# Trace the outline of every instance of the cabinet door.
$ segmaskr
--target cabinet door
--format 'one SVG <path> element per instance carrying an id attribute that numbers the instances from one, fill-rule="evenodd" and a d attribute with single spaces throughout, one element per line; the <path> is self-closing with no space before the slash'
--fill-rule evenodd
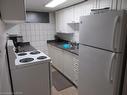
<path id="1" fill-rule="evenodd" d="M 63 51 L 62 50 L 50 45 L 48 45 L 48 50 L 49 48 L 48 52 L 49 50 L 49 55 L 51 58 L 53 66 L 61 72 L 63 73 L 64 69 L 63 71 L 64 67 L 63 58 Z"/>
<path id="2" fill-rule="evenodd" d="M 56 32 L 62 32 L 66 33 L 74 31 L 73 30 L 73 28 L 68 25 L 68 23 L 72 23 L 74 21 L 74 17 L 73 12 L 74 14 L 73 9 L 73 7 L 69 7 L 69 8 L 64 9 L 56 12 Z"/>
<path id="3" fill-rule="evenodd" d="M 51 49 L 52 55 L 52 65 L 56 67 L 57 69 L 59 67 L 57 62 L 58 58 L 57 59 L 58 55 L 58 54 L 56 49 L 53 45 Z"/>
<path id="4" fill-rule="evenodd" d="M 62 50 L 58 48 L 56 48 L 56 50 L 54 54 L 56 54 L 55 57 L 55 64 L 57 65 L 55 65 L 58 70 L 63 73 L 64 73 L 64 65 L 63 61 L 64 63 L 63 56 L 63 50 Z"/>
<path id="5" fill-rule="evenodd" d="M 74 20 L 74 7 L 68 7 L 70 8 L 66 8 L 65 11 L 65 22 L 68 23 L 72 23 Z"/>
<path id="6" fill-rule="evenodd" d="M 122 0 L 122 9 L 127 9 L 127 0 Z"/>
<path id="7" fill-rule="evenodd" d="M 77 55 L 73 55 L 73 74 L 74 76 L 73 81 L 78 87 L 79 74 L 79 60 Z"/>
<path id="8" fill-rule="evenodd" d="M 90 15 L 91 9 L 97 8 L 96 7 L 96 0 L 89 0 L 85 2 L 83 7 L 84 13 L 84 15 Z"/>
<path id="9" fill-rule="evenodd" d="M 80 19 L 80 17 L 84 15 L 83 12 L 84 14 L 83 10 L 84 12 L 83 8 L 83 4 L 78 4 L 80 5 L 75 5 L 74 8 L 74 21 L 77 23 L 79 23 Z"/>
<path id="10" fill-rule="evenodd" d="M 56 32 L 62 32 L 64 29 L 63 21 L 65 20 L 63 20 L 64 12 L 63 10 L 59 10 L 61 11 L 57 11 L 56 14 Z"/>
<path id="11" fill-rule="evenodd" d="M 58 10 L 55 14 L 56 20 L 56 32 L 59 32 L 60 31 L 59 27 L 59 23 L 60 15 L 59 17 L 59 12 Z"/>
<path id="12" fill-rule="evenodd" d="M 72 54 L 65 51 L 64 52 L 64 72 L 65 76 L 66 76 L 71 80 L 73 80 L 73 58 Z"/>
<path id="13" fill-rule="evenodd" d="M 65 9 L 64 14 L 64 19 L 63 17 L 64 21 L 63 23 L 64 25 L 65 31 L 63 32 L 67 33 L 71 33 L 69 32 L 73 33 L 74 31 L 74 27 L 70 25 L 69 24 L 69 23 L 73 23 L 74 21 L 74 12 L 72 11 L 74 11 L 73 7 L 68 7 L 70 8 Z"/>
<path id="14" fill-rule="evenodd" d="M 58 26 L 58 31 L 56 32 L 64 32 L 65 30 L 65 23 L 64 25 L 65 21 L 64 22 L 65 19 L 65 10 L 64 9 L 57 12 L 59 13 L 57 14 L 58 16 L 57 15 L 58 19 L 57 18 L 58 22 L 57 20 L 58 25 L 57 28 Z"/>
<path id="15" fill-rule="evenodd" d="M 4 22 L 8 23 L 12 23 L 25 22 L 25 4 L 24 0 L 1 0 L 1 15 Z"/>
<path id="16" fill-rule="evenodd" d="M 100 0 L 98 3 L 99 8 L 101 8 L 110 7 L 111 9 L 112 1 L 113 0 Z"/>

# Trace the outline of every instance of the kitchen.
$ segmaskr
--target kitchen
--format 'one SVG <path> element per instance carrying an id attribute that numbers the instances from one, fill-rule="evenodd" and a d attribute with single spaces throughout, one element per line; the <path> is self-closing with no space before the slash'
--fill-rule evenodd
<path id="1" fill-rule="evenodd" d="M 45 5 L 52 0 L 25 0 L 27 1 L 21 0 L 16 0 L 12 1 L 6 0 L 0 0 L 1 8 L 0 6 L 1 12 L 0 35 L 0 62 L 1 60 L 0 67 L 0 73 L 1 71 L 0 78 L 0 94 L 3 95 L 5 94 L 10 95 L 11 91 L 16 89 L 12 86 L 15 82 L 10 83 L 10 78 L 8 75 L 8 68 L 6 60 L 6 51 L 5 49 L 7 36 L 18 36 L 21 42 L 23 41 L 23 44 L 15 48 L 20 51 L 16 51 L 19 52 L 25 52 L 29 53 L 29 51 L 36 50 L 40 50 L 40 52 L 42 52 L 50 57 L 52 61 L 51 62 L 52 65 L 51 70 L 52 74 L 48 73 L 50 77 L 50 80 L 48 76 L 47 76 L 50 82 L 51 83 L 46 85 L 54 84 L 53 85 L 52 90 L 52 94 L 55 95 L 77 95 L 78 93 L 78 88 L 80 89 L 79 91 L 79 95 L 84 95 L 85 90 L 87 94 L 100 95 L 96 90 L 95 92 L 95 88 L 91 88 L 90 92 L 94 92 L 88 94 L 86 90 L 81 88 L 83 88 L 84 81 L 82 81 L 83 77 L 79 75 L 80 71 L 84 70 L 81 68 L 79 62 L 80 64 L 79 54 L 82 55 L 82 53 L 78 50 L 82 48 L 83 47 L 79 45 L 80 41 L 79 40 L 81 36 L 86 37 L 88 40 L 87 36 L 83 35 L 79 35 L 81 29 L 80 28 L 80 17 L 94 14 L 94 12 L 104 12 L 108 11 L 112 9 L 119 11 L 120 10 L 127 9 L 127 5 L 126 7 L 127 1 L 125 0 L 86 0 L 88 1 L 82 0 L 68 0 L 62 4 L 57 6 L 53 8 L 46 8 Z M 41 15 L 42 19 L 37 20 L 38 16 L 35 16 L 36 19 L 31 19 L 32 16 L 30 12 Z M 102 95 L 114 95 L 112 94 L 107 94 L 105 88 L 105 91 L 99 92 L 101 93 L 105 93 L 105 94 Z M 121 92 L 126 93 L 126 87 L 127 89 L 126 85 L 122 91 Z M 50 87 L 48 91 L 49 93 L 46 95 L 50 95 Z M 102 9 L 104 10 L 92 10 L 94 9 Z M 32 91 L 24 90 L 28 93 Z M 87 25 L 92 25 L 92 23 L 88 23 Z M 91 80 L 92 83 L 92 79 L 89 79 L 88 84 Z M 24 94 L 22 95 L 33 95 L 31 94 Z M 22 94 L 23 93 L 17 93 L 18 95 Z M 121 94 L 114 94 L 117 95 L 123 95 Z M 79 78 L 82 78 L 80 82 Z M 17 86 L 19 82 L 16 82 Z M 39 85 L 36 87 L 39 89 Z M 88 51 L 88 50 L 84 52 L 86 52 L 85 55 Z M 39 78 L 38 80 L 42 77 L 37 77 Z M 26 78 L 21 78 L 22 80 Z M 32 76 L 33 80 L 35 79 Z M 44 88 L 42 91 L 43 95 L 43 93 Z M 35 92 L 38 91 L 38 90 L 35 90 Z M 104 90 L 103 87 L 101 88 Z M 31 89 L 33 89 L 32 86 Z M 87 86 L 86 89 L 88 89 Z M 84 75 L 86 74 L 85 72 Z M 18 77 L 19 73 L 17 76 Z M 23 80 L 22 83 L 24 82 Z M 35 84 L 36 86 L 36 81 Z M 125 95 L 127 94 L 122 94 Z"/>

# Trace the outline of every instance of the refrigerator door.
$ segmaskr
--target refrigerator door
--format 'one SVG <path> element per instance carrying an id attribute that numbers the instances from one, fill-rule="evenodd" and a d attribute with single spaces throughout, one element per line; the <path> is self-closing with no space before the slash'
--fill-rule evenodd
<path id="1" fill-rule="evenodd" d="M 123 39 L 126 37 L 124 37 L 126 32 L 121 29 L 124 29 L 123 21 L 123 17 L 124 17 L 122 12 L 118 12 L 110 11 L 112 12 L 103 13 L 94 15 L 86 16 L 81 17 L 80 30 L 80 43 L 83 44 L 90 46 L 91 46 L 104 49 L 115 52 L 122 52 L 121 46 L 122 48 L 123 46 L 121 45 L 125 42 L 124 41 Z"/>
<path id="2" fill-rule="evenodd" d="M 94 48 L 86 46 L 80 45 L 80 55 L 79 61 L 80 59 L 79 66 L 79 95 L 113 95 L 114 88 L 114 84 L 113 84 L 116 79 L 116 71 L 115 67 L 116 68 L 118 64 L 117 63 L 119 59 L 118 56 L 119 54 L 106 51 L 99 49 Z"/>
<path id="3" fill-rule="evenodd" d="M 127 64 L 126 62 L 126 67 L 124 80 L 123 89 L 123 94 L 121 95 L 127 95 Z"/>

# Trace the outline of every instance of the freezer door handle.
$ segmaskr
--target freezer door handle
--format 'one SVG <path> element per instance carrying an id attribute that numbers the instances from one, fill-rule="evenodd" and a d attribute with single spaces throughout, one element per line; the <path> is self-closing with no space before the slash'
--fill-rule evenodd
<path id="1" fill-rule="evenodd" d="M 116 43 L 115 45 L 116 42 L 117 37 L 116 39 L 117 36 L 117 25 L 119 21 L 120 16 L 116 16 L 114 23 L 113 34 L 114 32 L 113 37 L 113 48 L 115 52 L 116 50 Z"/>
<path id="2" fill-rule="evenodd" d="M 108 71 L 109 69 L 108 74 L 108 79 L 111 84 L 113 81 L 113 74 L 112 76 L 113 72 L 114 61 L 116 54 L 117 53 L 112 53 L 111 58 L 111 60 L 109 64 L 109 68 Z"/>

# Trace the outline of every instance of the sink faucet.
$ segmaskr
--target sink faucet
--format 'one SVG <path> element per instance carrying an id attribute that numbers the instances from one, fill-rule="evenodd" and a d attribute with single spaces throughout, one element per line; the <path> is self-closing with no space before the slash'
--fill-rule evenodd
<path id="1" fill-rule="evenodd" d="M 70 41 L 69 44 L 71 45 L 71 49 L 76 49 L 77 47 L 77 43 L 73 41 Z"/>

